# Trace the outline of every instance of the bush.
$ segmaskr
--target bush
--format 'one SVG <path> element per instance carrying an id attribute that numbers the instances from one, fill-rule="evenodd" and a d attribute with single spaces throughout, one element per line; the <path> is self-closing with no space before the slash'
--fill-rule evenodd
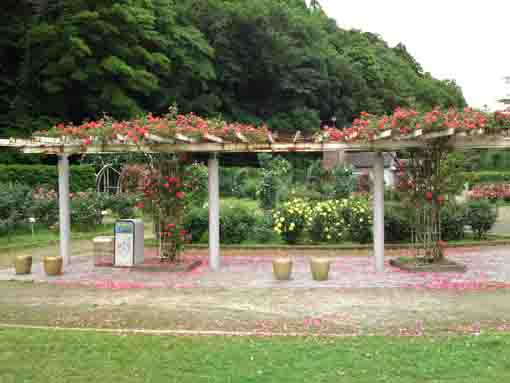
<path id="1" fill-rule="evenodd" d="M 189 209 L 186 213 L 184 219 L 185 229 L 190 233 L 192 237 L 192 241 L 197 241 L 201 240 L 204 235 L 208 233 L 208 221 L 209 223 L 208 207 L 196 206 Z"/>
<path id="2" fill-rule="evenodd" d="M 186 206 L 203 206 L 207 199 L 208 195 L 208 167 L 198 163 L 194 163 L 186 168 L 185 182 L 192 185 L 192 191 L 186 194 Z"/>
<path id="3" fill-rule="evenodd" d="M 220 238 L 222 243 L 227 244 L 240 244 L 249 238 L 250 233 L 260 220 L 261 213 L 258 212 L 250 205 L 239 199 L 239 201 L 230 201 L 222 206 L 220 216 Z"/>
<path id="4" fill-rule="evenodd" d="M 254 228 L 249 232 L 247 240 L 251 242 L 258 243 L 269 243 L 277 241 L 279 239 L 273 229 L 273 220 L 271 216 L 272 215 L 264 214 L 262 215 L 257 215 L 257 221 Z"/>
<path id="5" fill-rule="evenodd" d="M 510 171 L 482 171 L 480 172 L 466 172 L 465 175 L 468 180 L 469 180 L 470 184 L 489 183 L 510 183 Z"/>
<path id="6" fill-rule="evenodd" d="M 473 200 L 487 199 L 494 202 L 499 200 L 510 201 L 510 184 L 476 184 L 468 193 L 468 199 Z"/>
<path id="7" fill-rule="evenodd" d="M 276 206 L 277 198 L 278 184 L 278 180 L 277 176 L 270 172 L 265 172 L 261 183 L 257 192 L 259 200 L 260 207 L 265 210 L 271 210 Z"/>
<path id="8" fill-rule="evenodd" d="M 281 236 L 284 241 L 289 244 L 296 244 L 304 231 L 312 221 L 312 210 L 308 202 L 302 199 L 295 198 L 284 203 L 274 211 L 273 215 L 274 223 L 274 229 L 277 234 Z"/>
<path id="9" fill-rule="evenodd" d="M 346 201 L 334 200 L 319 202 L 312 208 L 312 220 L 309 228 L 310 238 L 315 242 L 341 242 L 344 238 L 346 234 L 345 231 L 346 227 L 342 212 Z"/>
<path id="10" fill-rule="evenodd" d="M 385 232 L 385 241 L 389 243 L 402 242 L 408 242 L 412 240 L 412 223 L 413 225 L 412 212 L 408 209 L 404 208 L 399 205 L 387 203 L 385 206 L 385 220 L 384 224 Z"/>
<path id="11" fill-rule="evenodd" d="M 101 224 L 102 220 L 102 214 L 101 214 L 103 206 L 101 193 L 91 192 L 79 192 L 71 198 L 71 224 L 76 227 L 81 231 L 90 231 L 94 230 L 96 226 Z"/>
<path id="12" fill-rule="evenodd" d="M 98 195 L 98 197 L 100 200 L 100 204 L 101 210 L 111 210 L 113 214 L 121 219 L 132 218 L 135 216 L 135 205 L 140 198 L 140 195 L 135 194 L 131 193 L 120 193 L 113 195 L 103 193 Z"/>
<path id="13" fill-rule="evenodd" d="M 257 192 L 258 186 L 260 183 L 260 179 L 258 178 L 252 177 L 248 177 L 240 187 L 240 191 L 239 196 L 241 198 L 245 198 L 255 200 L 257 199 Z"/>
<path id="14" fill-rule="evenodd" d="M 33 199 L 30 211 L 31 211 L 31 216 L 35 217 L 37 222 L 46 226 L 49 227 L 56 225 L 59 221 L 59 209 L 57 195 L 56 191 L 52 189 L 46 189 L 41 187 L 36 190 L 33 194 Z"/>
<path id="15" fill-rule="evenodd" d="M 0 183 L 7 183 L 24 184 L 35 188 L 44 185 L 48 186 L 53 189 L 57 190 L 58 184 L 58 173 L 57 166 L 37 165 L 0 165 Z M 70 188 L 71 192 L 75 192 L 84 191 L 90 189 L 95 189 L 95 167 L 87 165 L 80 166 L 70 166 Z"/>
<path id="16" fill-rule="evenodd" d="M 25 185 L 11 184 L 0 184 L 0 233 L 3 234 L 10 233 L 18 229 L 28 226 L 28 219 L 30 216 L 29 209 L 32 202 L 32 196 L 31 189 Z"/>
<path id="17" fill-rule="evenodd" d="M 357 190 L 357 179 L 353 172 L 353 169 L 351 168 L 340 166 L 335 166 L 331 172 L 332 182 L 334 186 L 333 190 L 334 190 L 332 197 L 338 200 L 348 198 L 351 194 Z"/>
<path id="18" fill-rule="evenodd" d="M 373 237 L 372 226 L 372 208 L 368 199 L 361 197 L 353 197 L 343 201 L 345 201 L 345 205 L 343 209 L 343 217 L 347 224 L 347 226 L 351 240 L 363 244 L 370 243 Z"/>
<path id="19" fill-rule="evenodd" d="M 481 239 L 486 237 L 486 235 L 491 229 L 495 223 L 497 218 L 497 212 L 488 200 L 480 200 L 478 201 L 472 201 L 467 205 L 466 216 L 466 223 L 471 227 L 473 232 L 476 239 Z"/>
<path id="20" fill-rule="evenodd" d="M 466 224 L 466 209 L 462 206 L 452 205 L 450 206 L 446 206 L 441 209 L 441 239 L 448 241 L 460 240 L 464 238 L 464 228 Z"/>

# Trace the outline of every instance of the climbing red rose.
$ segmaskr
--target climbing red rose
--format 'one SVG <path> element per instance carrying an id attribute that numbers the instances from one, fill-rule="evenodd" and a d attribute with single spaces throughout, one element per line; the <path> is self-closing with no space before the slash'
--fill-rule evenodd
<path id="1" fill-rule="evenodd" d="M 425 198 L 430 201 L 433 199 L 433 193 L 429 191 L 428 190 L 425 194 Z"/>

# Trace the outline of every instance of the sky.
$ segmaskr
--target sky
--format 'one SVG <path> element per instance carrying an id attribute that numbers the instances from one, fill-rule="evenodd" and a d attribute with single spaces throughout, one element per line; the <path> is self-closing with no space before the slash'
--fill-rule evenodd
<path id="1" fill-rule="evenodd" d="M 480 108 L 486 105 L 492 110 L 501 106 L 496 101 L 510 92 L 510 85 L 505 85 L 504 76 L 510 76 L 510 34 L 509 29 L 510 1 L 506 0 L 428 0 L 424 1 L 402 0 L 358 0 L 352 1 L 330 0 L 318 0 L 328 15 L 336 20 L 339 26 L 348 29 L 357 29 L 378 34 L 393 47 L 401 41 L 427 72 L 440 79 L 454 79 L 462 88 L 469 105 Z"/>

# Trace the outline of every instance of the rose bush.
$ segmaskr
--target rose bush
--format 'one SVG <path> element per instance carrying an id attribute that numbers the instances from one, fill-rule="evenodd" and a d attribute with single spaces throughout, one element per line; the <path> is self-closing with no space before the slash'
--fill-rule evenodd
<path id="1" fill-rule="evenodd" d="M 310 205 L 305 199 L 295 198 L 285 202 L 273 212 L 274 230 L 277 234 L 281 236 L 286 243 L 291 244 L 296 244 L 305 230 L 312 223 L 312 209 Z"/>
<path id="2" fill-rule="evenodd" d="M 346 224 L 343 215 L 343 210 L 347 204 L 345 200 L 331 200 L 327 201 L 319 202 L 313 206 L 311 214 L 312 218 L 309 227 L 310 238 L 315 242 L 340 242 L 346 238 Z"/>
<path id="3" fill-rule="evenodd" d="M 510 201 L 510 184 L 480 184 L 478 185 L 474 185 L 468 193 L 468 198 L 471 200 L 485 200 L 485 199 L 493 201 L 500 200 Z"/>

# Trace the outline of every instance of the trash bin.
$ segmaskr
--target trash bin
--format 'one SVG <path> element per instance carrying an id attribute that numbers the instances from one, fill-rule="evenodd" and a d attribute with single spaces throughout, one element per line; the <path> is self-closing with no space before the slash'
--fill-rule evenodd
<path id="1" fill-rule="evenodd" d="M 114 265 L 114 237 L 108 236 L 101 236 L 93 238 L 94 256 L 94 265 L 97 266 L 110 266 L 110 267 Z"/>
<path id="2" fill-rule="evenodd" d="M 143 264 L 144 260 L 144 228 L 143 221 L 139 219 L 125 219 L 119 220 L 115 223 L 115 229 L 114 262 L 115 266 L 126 267 L 131 267 L 139 264 Z"/>

